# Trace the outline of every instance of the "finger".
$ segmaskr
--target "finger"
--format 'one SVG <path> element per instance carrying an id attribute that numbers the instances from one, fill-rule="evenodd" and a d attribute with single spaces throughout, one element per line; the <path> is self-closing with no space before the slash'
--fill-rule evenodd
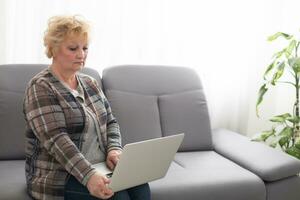
<path id="1" fill-rule="evenodd" d="M 119 160 L 119 157 L 117 156 L 113 158 L 113 162 L 115 166 L 118 162 Z"/>
<path id="2" fill-rule="evenodd" d="M 111 195 L 107 195 L 103 193 L 100 193 L 96 196 L 99 198 L 104 199 L 108 199 L 114 195 L 109 194 Z"/>
<path id="3" fill-rule="evenodd" d="M 110 184 L 111 180 L 105 177 L 104 181 L 103 179 L 105 185 L 106 185 Z"/>
<path id="4" fill-rule="evenodd" d="M 112 163 L 111 159 L 107 159 L 107 164 L 110 169 L 113 170 L 115 166 L 113 162 Z"/>
<path id="5" fill-rule="evenodd" d="M 112 196 L 113 196 L 114 193 L 113 192 L 110 188 L 107 187 L 107 184 L 106 186 L 100 187 L 98 191 L 97 189 L 97 193 L 96 196 L 100 197 L 102 199 L 106 199 Z"/>
<path id="6" fill-rule="evenodd" d="M 104 191 L 103 191 L 105 195 L 112 195 L 113 193 L 113 191 L 108 187 L 106 187 Z"/>
<path id="7" fill-rule="evenodd" d="M 102 188 L 107 187 L 107 185 L 112 181 L 110 179 L 105 176 L 102 176 L 101 179 L 101 185 L 98 185 Z"/>
<path id="8" fill-rule="evenodd" d="M 101 195 L 104 196 L 112 196 L 114 194 L 112 190 L 106 185 L 106 186 L 101 189 L 100 190 Z"/>
<path id="9" fill-rule="evenodd" d="M 102 197 L 101 199 L 105 197 L 105 198 L 109 197 L 108 198 L 112 196 L 113 196 L 114 193 L 112 192 L 108 192 L 102 191 L 101 194 L 98 195 Z"/>
<path id="10" fill-rule="evenodd" d="M 110 194 L 106 195 L 106 194 L 103 190 L 99 190 L 95 193 L 91 194 L 91 195 L 101 199 L 107 199 L 111 197 L 113 195 Z"/>
<path id="11" fill-rule="evenodd" d="M 109 198 L 113 196 L 115 194 L 112 192 L 108 193 L 106 193 L 106 196 Z"/>
<path id="12" fill-rule="evenodd" d="M 109 194 L 105 194 L 101 195 L 102 197 L 99 198 L 103 199 L 109 199 L 110 198 L 115 194 L 113 193 Z"/>

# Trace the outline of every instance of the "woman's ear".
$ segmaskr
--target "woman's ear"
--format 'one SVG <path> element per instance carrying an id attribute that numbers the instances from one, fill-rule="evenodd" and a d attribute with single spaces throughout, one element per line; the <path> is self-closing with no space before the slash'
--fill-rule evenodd
<path id="1" fill-rule="evenodd" d="M 51 47 L 50 49 L 52 56 L 52 58 L 55 58 L 57 52 L 57 48 Z"/>

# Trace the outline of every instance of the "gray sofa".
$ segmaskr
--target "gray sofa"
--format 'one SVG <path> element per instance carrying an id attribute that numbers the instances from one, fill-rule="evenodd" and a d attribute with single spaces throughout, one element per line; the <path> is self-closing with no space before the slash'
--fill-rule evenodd
<path id="1" fill-rule="evenodd" d="M 98 73 L 94 70 L 86 68 L 84 72 L 96 78 L 102 86 L 111 104 L 114 113 L 120 124 L 124 144 L 128 143 L 183 132 L 187 134 L 167 174 L 164 178 L 150 183 L 153 200 L 177 200 L 181 199 L 210 200 L 300 200 L 300 179 L 297 175 L 300 171 L 300 161 L 293 158 L 277 150 L 268 147 L 262 144 L 252 142 L 247 138 L 229 130 L 221 129 L 211 130 L 207 106 L 202 86 L 198 76 L 194 71 L 188 68 L 178 67 L 152 66 L 117 66 L 104 69 L 101 80 Z M 24 124 L 22 112 L 22 103 L 23 95 L 26 84 L 34 74 L 46 67 L 46 65 L 0 65 L 0 181 L 0 199 L 11 200 L 26 200 L 30 198 L 26 195 L 24 160 Z"/>

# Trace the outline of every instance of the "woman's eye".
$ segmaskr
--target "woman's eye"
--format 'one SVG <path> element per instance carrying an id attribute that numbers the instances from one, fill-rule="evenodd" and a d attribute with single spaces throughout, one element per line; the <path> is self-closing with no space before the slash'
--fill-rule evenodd
<path id="1" fill-rule="evenodd" d="M 84 47 L 83 50 L 86 51 L 88 50 L 88 47 Z"/>
<path id="2" fill-rule="evenodd" d="M 69 50 L 74 51 L 76 51 L 77 48 L 75 47 L 76 48 L 70 47 Z"/>

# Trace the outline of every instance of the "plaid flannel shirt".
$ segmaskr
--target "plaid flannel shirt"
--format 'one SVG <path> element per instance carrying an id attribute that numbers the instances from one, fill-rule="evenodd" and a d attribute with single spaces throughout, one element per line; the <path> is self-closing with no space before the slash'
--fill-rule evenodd
<path id="1" fill-rule="evenodd" d="M 56 199 L 64 199 L 64 190 L 66 179 L 69 174 L 73 175 L 78 181 L 85 185 L 95 170 L 80 152 L 83 137 L 87 130 L 88 123 L 86 123 L 86 111 L 78 101 L 62 83 L 53 76 L 49 69 L 45 69 L 35 76 L 29 83 L 25 92 L 23 110 L 27 126 L 26 131 L 26 146 L 25 150 L 26 156 L 26 173 L 27 189 L 30 196 L 35 199 L 51 200 Z M 83 87 L 86 104 L 96 115 L 101 134 L 101 139 L 106 153 L 113 149 L 121 149 L 121 139 L 119 126 L 116 120 L 113 116 L 109 103 L 95 80 L 89 76 L 78 73 L 77 77 Z"/>

